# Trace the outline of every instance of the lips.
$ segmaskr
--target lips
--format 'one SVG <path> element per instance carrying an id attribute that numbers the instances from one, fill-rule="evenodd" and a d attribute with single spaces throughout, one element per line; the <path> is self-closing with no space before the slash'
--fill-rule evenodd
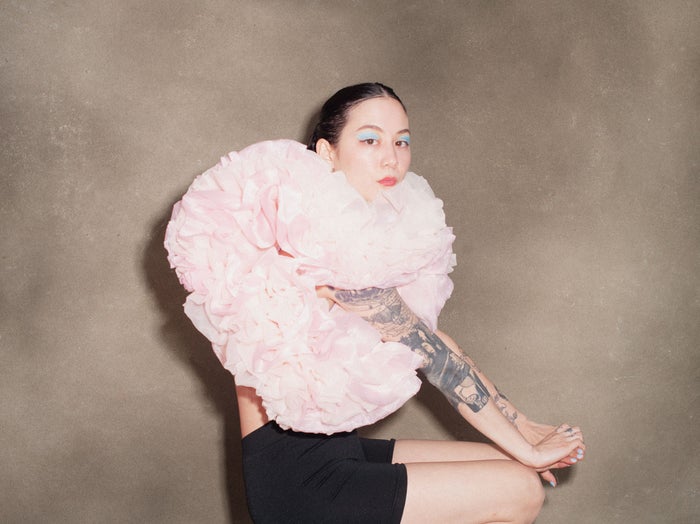
<path id="1" fill-rule="evenodd" d="M 397 178 L 393 177 L 386 177 L 378 181 L 378 183 L 386 187 L 391 187 L 397 184 Z"/>

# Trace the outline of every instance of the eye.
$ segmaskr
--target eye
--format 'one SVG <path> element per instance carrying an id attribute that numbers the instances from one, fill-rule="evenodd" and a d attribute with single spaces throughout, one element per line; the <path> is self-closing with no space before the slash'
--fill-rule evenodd
<path id="1" fill-rule="evenodd" d="M 379 136 L 377 133 L 370 131 L 364 132 L 357 135 L 357 139 L 361 142 L 365 143 L 368 145 L 374 145 L 379 143 Z"/>
<path id="2" fill-rule="evenodd" d="M 401 147 L 408 147 L 410 144 L 410 136 L 405 135 L 407 136 L 401 136 L 395 143 L 396 146 Z"/>

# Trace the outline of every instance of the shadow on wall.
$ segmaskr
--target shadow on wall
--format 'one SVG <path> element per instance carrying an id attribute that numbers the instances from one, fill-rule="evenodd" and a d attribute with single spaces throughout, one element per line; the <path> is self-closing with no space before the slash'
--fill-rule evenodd
<path id="1" fill-rule="evenodd" d="M 172 204 L 161 214 L 161 218 L 151 227 L 149 239 L 145 246 L 142 265 L 147 282 L 158 304 L 164 320 L 160 333 L 167 347 L 172 351 L 172 355 L 188 367 L 199 378 L 203 392 L 209 402 L 219 413 L 223 426 L 223 453 L 225 476 L 225 491 L 229 509 L 230 521 L 234 523 L 251 523 L 247 508 L 241 463 L 240 429 L 235 392 L 235 385 L 232 375 L 222 366 L 214 353 L 208 340 L 200 334 L 185 315 L 182 306 L 187 295 L 167 261 L 167 253 L 163 245 L 165 230 L 172 208 Z M 220 455 L 220 450 L 211 450 L 211 452 Z"/>

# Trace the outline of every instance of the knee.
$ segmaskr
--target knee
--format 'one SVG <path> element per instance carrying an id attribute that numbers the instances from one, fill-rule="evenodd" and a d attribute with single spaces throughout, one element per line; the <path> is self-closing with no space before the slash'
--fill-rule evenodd
<path id="1" fill-rule="evenodd" d="M 526 467 L 521 467 L 519 477 L 520 490 L 519 488 L 522 515 L 526 516 L 525 521 L 530 522 L 534 521 L 541 509 L 545 499 L 545 492 L 538 473 Z"/>

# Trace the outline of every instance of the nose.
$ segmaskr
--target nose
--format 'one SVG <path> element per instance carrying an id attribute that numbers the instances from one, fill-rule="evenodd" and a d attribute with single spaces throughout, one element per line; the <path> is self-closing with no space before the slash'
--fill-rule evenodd
<path id="1" fill-rule="evenodd" d="M 393 142 L 392 144 L 388 144 L 384 151 L 383 159 L 382 163 L 383 167 L 394 168 L 398 166 L 398 158 Z"/>

